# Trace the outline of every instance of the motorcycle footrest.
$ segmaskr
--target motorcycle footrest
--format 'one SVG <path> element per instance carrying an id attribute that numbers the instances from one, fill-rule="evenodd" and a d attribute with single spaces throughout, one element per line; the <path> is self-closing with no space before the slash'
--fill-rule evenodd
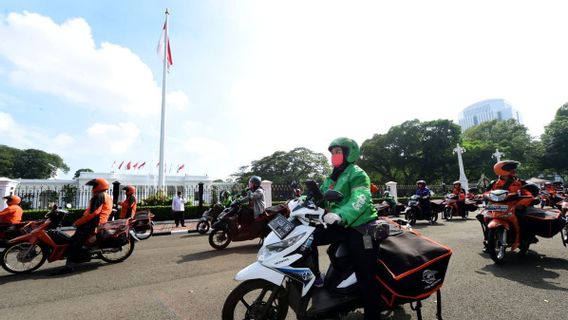
<path id="1" fill-rule="evenodd" d="M 345 295 L 334 294 L 324 287 L 322 288 L 315 287 L 311 290 L 314 290 L 312 297 L 312 305 L 308 311 L 308 315 L 319 315 L 329 313 L 333 314 L 335 310 L 339 307 L 346 306 L 352 304 L 358 303 L 358 293 L 349 294 Z"/>

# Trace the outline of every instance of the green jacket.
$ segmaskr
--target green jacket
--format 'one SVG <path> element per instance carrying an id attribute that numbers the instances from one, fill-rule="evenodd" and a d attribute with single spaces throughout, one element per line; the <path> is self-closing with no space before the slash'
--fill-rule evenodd
<path id="1" fill-rule="evenodd" d="M 344 197 L 341 202 L 325 203 L 325 208 L 337 214 L 342 218 L 343 222 L 346 227 L 356 227 L 373 220 L 377 220 L 377 212 L 372 202 L 372 198 L 370 190 L 370 179 L 364 170 L 354 164 L 350 164 L 340 175 L 335 183 L 329 176 L 323 183 L 320 189 L 324 194 L 328 189 L 332 189 L 342 193 Z"/>

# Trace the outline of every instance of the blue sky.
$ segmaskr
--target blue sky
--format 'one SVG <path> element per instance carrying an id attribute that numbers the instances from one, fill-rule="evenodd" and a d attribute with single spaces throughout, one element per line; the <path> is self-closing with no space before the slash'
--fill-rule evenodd
<path id="1" fill-rule="evenodd" d="M 338 136 L 350 136 L 360 142 L 410 119 L 430 120 L 442 118 L 456 120 L 460 110 L 482 99 L 504 98 L 520 111 L 531 134 L 538 137 L 561 105 L 568 101 L 567 29 L 563 23 L 568 7 L 562 0 L 535 4 L 531 1 L 347 1 L 80 1 L 60 0 L 44 1 L 3 0 L 0 15 L 0 143 L 19 148 L 35 148 L 59 154 L 71 168 L 70 174 L 83 167 L 106 173 L 115 162 L 147 162 L 146 168 L 135 173 L 150 173 L 158 161 L 162 65 L 156 51 L 166 7 L 170 9 L 170 38 L 174 64 L 168 76 L 168 95 L 165 158 L 174 168 L 185 163 L 184 173 L 224 179 L 240 167 L 276 151 L 302 146 L 325 154 L 328 142 Z"/>

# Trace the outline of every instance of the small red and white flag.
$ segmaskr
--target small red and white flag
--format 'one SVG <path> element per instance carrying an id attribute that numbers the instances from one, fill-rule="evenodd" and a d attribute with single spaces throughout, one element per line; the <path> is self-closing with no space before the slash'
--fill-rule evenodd
<path id="1" fill-rule="evenodd" d="M 124 163 L 124 161 L 122 161 L 118 167 L 119 171 Z"/>
<path id="2" fill-rule="evenodd" d="M 184 169 L 185 165 L 186 164 L 183 164 L 179 166 L 177 170 L 177 174 L 178 173 L 182 170 Z"/>
<path id="3" fill-rule="evenodd" d="M 131 162 L 129 161 L 126 166 L 126 169 L 129 170 L 131 169 Z"/>
<path id="4" fill-rule="evenodd" d="M 164 23 L 163 30 L 157 48 L 157 52 L 159 56 L 163 59 L 166 59 L 166 63 L 168 71 L 170 70 L 170 66 L 174 64 L 173 63 L 171 52 L 170 44 L 169 40 L 169 36 L 167 35 L 168 31 L 167 18 Z M 164 51 L 166 51 L 166 57 L 164 57 Z M 164 45 L 166 46 L 166 50 L 164 50 Z"/>
<path id="5" fill-rule="evenodd" d="M 140 169 L 145 166 L 146 162 L 144 162 L 138 166 L 138 169 Z"/>
<path id="6" fill-rule="evenodd" d="M 138 162 L 137 162 L 133 165 L 133 169 L 137 169 L 138 165 Z"/>

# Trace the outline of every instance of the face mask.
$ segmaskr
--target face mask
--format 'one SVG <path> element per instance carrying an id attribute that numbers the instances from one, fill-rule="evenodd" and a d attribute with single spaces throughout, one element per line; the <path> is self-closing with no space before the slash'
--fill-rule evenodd
<path id="1" fill-rule="evenodd" d="M 331 162 L 333 167 L 337 168 L 338 167 L 342 164 L 344 159 L 343 154 L 333 154 L 331 157 Z"/>

